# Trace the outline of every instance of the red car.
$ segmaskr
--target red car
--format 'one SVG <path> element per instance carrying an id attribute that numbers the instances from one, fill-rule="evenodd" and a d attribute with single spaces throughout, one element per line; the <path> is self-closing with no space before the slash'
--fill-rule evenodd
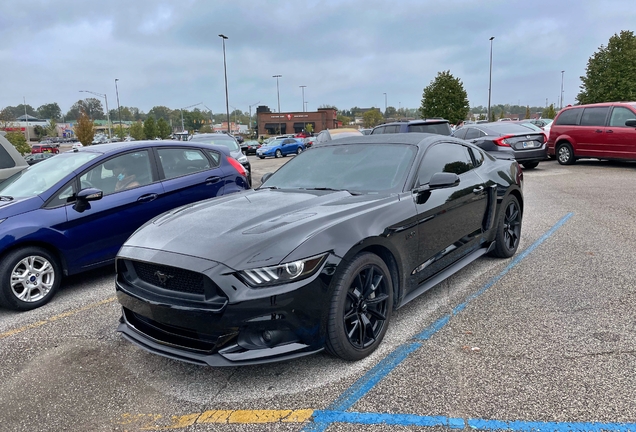
<path id="1" fill-rule="evenodd" d="M 611 102 L 586 105 L 569 106 L 560 111 L 551 127 L 548 142 L 548 155 L 555 156 L 560 164 L 564 165 L 573 164 L 578 158 L 590 158 L 624 160 L 636 160 L 636 102 Z"/>
<path id="2" fill-rule="evenodd" d="M 33 144 L 31 148 L 31 152 L 32 154 L 41 153 L 45 153 L 47 152 L 56 154 L 59 153 L 59 149 L 50 145 L 46 144 Z"/>

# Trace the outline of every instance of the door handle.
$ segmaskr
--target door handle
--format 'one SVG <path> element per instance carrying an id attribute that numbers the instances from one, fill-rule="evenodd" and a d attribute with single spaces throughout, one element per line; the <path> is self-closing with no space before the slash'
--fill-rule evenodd
<path id="1" fill-rule="evenodd" d="M 139 202 L 150 202 L 155 200 L 159 196 L 155 193 L 153 193 L 149 194 L 143 195 L 136 200 Z"/>
<path id="2" fill-rule="evenodd" d="M 485 186 L 481 185 L 477 188 L 473 189 L 473 193 L 478 194 L 484 191 L 484 187 Z"/>
<path id="3" fill-rule="evenodd" d="M 605 132 L 609 133 L 613 133 L 613 130 L 608 130 Z"/>
<path id="4" fill-rule="evenodd" d="M 205 184 L 213 184 L 218 182 L 219 180 L 220 182 L 220 177 L 216 176 L 211 176 L 213 177 L 208 177 L 205 182 L 207 183 Z"/>
<path id="5" fill-rule="evenodd" d="M 598 133 L 602 133 L 604 131 L 599 129 L 598 129 L 594 132 Z"/>

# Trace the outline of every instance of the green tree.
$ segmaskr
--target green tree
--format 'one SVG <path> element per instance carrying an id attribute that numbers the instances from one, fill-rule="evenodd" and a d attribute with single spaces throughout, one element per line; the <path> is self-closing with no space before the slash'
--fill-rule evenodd
<path id="1" fill-rule="evenodd" d="M 4 137 L 23 155 L 31 152 L 31 146 L 27 142 L 25 136 L 20 132 L 8 132 Z"/>
<path id="2" fill-rule="evenodd" d="M 340 114 L 336 116 L 338 121 L 342 122 L 342 125 L 345 126 L 349 125 L 351 122 L 351 118 Z"/>
<path id="3" fill-rule="evenodd" d="M 592 55 L 588 61 L 586 69 L 586 75 L 580 77 L 582 82 L 580 87 L 581 91 L 576 97 L 577 102 L 581 104 L 632 100 L 636 100 L 636 35 L 631 31 L 621 31 L 620 36 L 616 34 L 610 38 L 607 47 L 601 45 L 598 51 Z"/>
<path id="4" fill-rule="evenodd" d="M 375 126 L 379 124 L 383 119 L 383 117 L 379 109 L 374 108 L 367 111 L 363 114 L 363 124 L 365 128 L 370 128 Z"/>
<path id="5" fill-rule="evenodd" d="M 397 114 L 397 112 L 396 108 L 392 106 L 388 106 L 385 111 L 384 114 L 385 119 L 391 118 L 395 118 Z"/>
<path id="6" fill-rule="evenodd" d="M 37 108 L 38 117 L 42 119 L 61 120 L 62 118 L 62 113 L 60 108 L 57 103 L 48 103 L 50 104 L 45 104 Z"/>
<path id="7" fill-rule="evenodd" d="M 305 131 L 312 135 L 313 132 L 313 124 L 309 123 L 308 122 L 305 126 Z"/>
<path id="8" fill-rule="evenodd" d="M 149 114 L 146 115 L 156 117 L 154 118 L 158 120 L 162 118 L 168 122 L 169 121 L 171 117 L 172 111 L 171 109 L 165 106 L 155 106 L 147 113 Z"/>
<path id="9" fill-rule="evenodd" d="M 91 145 L 94 137 L 94 126 L 93 119 L 92 121 L 83 109 L 82 109 L 76 124 L 74 128 L 75 130 L 75 134 L 79 141 L 85 146 Z"/>
<path id="10" fill-rule="evenodd" d="M 143 124 L 143 129 L 146 139 L 153 139 L 158 136 L 157 126 L 155 120 L 152 116 L 148 116 L 150 117 L 147 117 Z"/>
<path id="11" fill-rule="evenodd" d="M 129 135 L 136 140 L 141 140 L 145 139 L 143 123 L 139 120 L 138 120 L 131 125 L 129 129 Z"/>
<path id="12" fill-rule="evenodd" d="M 213 133 L 214 131 L 211 125 L 206 124 L 199 129 L 199 133 Z"/>
<path id="13" fill-rule="evenodd" d="M 556 117 L 556 111 L 554 107 L 554 104 L 551 104 L 550 106 L 542 110 L 542 118 L 553 119 Z"/>
<path id="14" fill-rule="evenodd" d="M 158 136 L 162 139 L 166 139 L 171 135 L 172 131 L 167 121 L 162 117 L 157 122 L 157 132 Z M 212 132 L 211 129 L 210 132 Z"/>
<path id="15" fill-rule="evenodd" d="M 529 119 L 531 118 L 531 114 L 529 104 L 526 108 L 525 119 Z"/>
<path id="16" fill-rule="evenodd" d="M 420 109 L 421 118 L 441 117 L 447 119 L 452 124 L 457 124 L 466 119 L 469 112 L 470 108 L 466 92 L 461 81 L 453 76 L 450 71 L 439 72 L 437 76 L 423 91 L 422 103 Z"/>
<path id="17" fill-rule="evenodd" d="M 47 130 L 46 128 L 41 126 L 42 125 L 35 125 L 33 129 L 37 139 L 39 140 L 47 135 Z"/>
<path id="18" fill-rule="evenodd" d="M 57 124 L 56 122 L 52 117 L 46 127 L 46 131 L 47 135 L 53 137 L 57 137 L 58 135 Z"/>
<path id="19" fill-rule="evenodd" d="M 500 113 L 499 118 L 500 120 L 506 118 L 506 114 L 505 110 L 502 109 Z"/>
<path id="20" fill-rule="evenodd" d="M 71 106 L 65 117 L 65 120 L 79 120 L 82 111 L 85 112 L 88 117 L 93 120 L 101 120 L 105 119 L 104 110 L 100 100 L 93 98 L 89 98 L 77 101 L 76 103 Z"/>

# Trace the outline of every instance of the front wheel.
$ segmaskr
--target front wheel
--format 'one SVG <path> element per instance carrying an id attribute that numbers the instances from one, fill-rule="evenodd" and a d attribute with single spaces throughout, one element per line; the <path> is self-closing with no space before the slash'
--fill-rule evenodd
<path id="1" fill-rule="evenodd" d="M 282 157 L 282 153 L 280 149 L 277 149 L 275 153 L 275 157 L 277 158 L 281 158 Z"/>
<path id="2" fill-rule="evenodd" d="M 0 266 L 0 305 L 12 309 L 24 311 L 34 309 L 43 305 L 50 301 L 59 287 L 61 279 L 61 270 L 56 257 L 44 249 L 37 247 L 25 247 L 9 253 L 3 257 Z"/>
<path id="3" fill-rule="evenodd" d="M 361 253 L 348 263 L 334 282 L 334 287 L 327 324 L 327 332 L 326 349 L 333 355 L 349 361 L 359 360 L 371 354 L 380 344 L 387 330 L 393 306 L 393 288 L 389 270 L 383 260 L 377 255 L 370 253 Z"/>
<path id="4" fill-rule="evenodd" d="M 499 216 L 496 227 L 495 248 L 491 251 L 491 255 L 500 258 L 507 258 L 513 256 L 516 252 L 519 245 L 520 239 L 522 220 L 521 208 L 516 197 L 510 194 L 502 203 Z"/>
<path id="5" fill-rule="evenodd" d="M 260 160 L 261 159 L 265 159 L 265 156 L 258 156 Z"/>
<path id="6" fill-rule="evenodd" d="M 574 151 L 569 143 L 564 143 L 559 145 L 556 149 L 556 153 L 559 164 L 564 165 L 570 165 L 575 163 Z"/>
<path id="7" fill-rule="evenodd" d="M 301 147 L 298 147 L 297 151 L 296 152 L 297 155 L 301 154 L 303 150 Z"/>

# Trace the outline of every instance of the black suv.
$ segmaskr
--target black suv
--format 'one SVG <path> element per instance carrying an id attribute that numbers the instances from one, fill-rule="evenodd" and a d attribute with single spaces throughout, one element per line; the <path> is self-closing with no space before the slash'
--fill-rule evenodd
<path id="1" fill-rule="evenodd" d="M 371 132 L 372 135 L 376 134 L 397 133 L 417 132 L 422 133 L 430 133 L 450 136 L 452 132 L 448 120 L 442 119 L 419 119 L 421 120 L 400 121 L 383 124 L 375 127 Z"/>

